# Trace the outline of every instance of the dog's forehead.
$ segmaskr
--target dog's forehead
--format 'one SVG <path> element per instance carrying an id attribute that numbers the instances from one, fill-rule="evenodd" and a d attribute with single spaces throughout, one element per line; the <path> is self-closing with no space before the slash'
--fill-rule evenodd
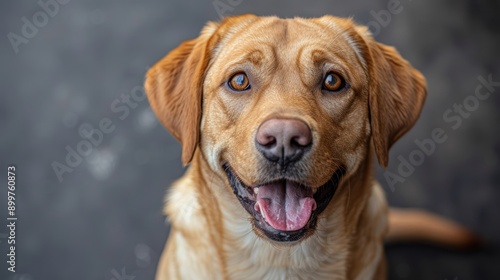
<path id="1" fill-rule="evenodd" d="M 225 24 L 219 33 L 220 41 L 218 46 L 215 51 L 215 56 L 223 57 L 225 62 L 258 53 L 263 50 L 265 55 L 270 52 L 279 56 L 294 60 L 293 56 L 300 55 L 303 49 L 307 49 L 311 53 L 317 51 L 334 53 L 340 56 L 352 58 L 356 57 L 361 64 L 364 64 L 364 60 L 358 48 L 356 41 L 350 34 L 357 32 L 354 29 L 354 24 L 349 20 L 331 17 L 327 17 L 312 19 L 297 18 L 289 19 L 283 19 L 275 17 L 257 17 L 252 20 L 234 20 Z"/>
<path id="2" fill-rule="evenodd" d="M 349 27 L 340 19 L 333 18 L 329 19 L 320 18 L 312 19 L 297 18 L 289 19 L 285 19 L 274 17 L 259 17 L 252 21 L 230 21 L 228 28 L 224 28 L 222 36 L 226 38 L 229 46 L 236 39 L 261 42 L 274 43 L 280 44 L 286 42 L 331 40 L 333 36 L 340 35 L 344 33 Z"/>

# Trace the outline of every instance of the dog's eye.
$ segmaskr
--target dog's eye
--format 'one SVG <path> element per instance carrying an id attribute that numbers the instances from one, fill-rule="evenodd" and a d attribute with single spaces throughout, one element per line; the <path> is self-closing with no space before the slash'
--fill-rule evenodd
<path id="1" fill-rule="evenodd" d="M 338 91 L 344 88 L 345 84 L 345 82 L 342 77 L 338 74 L 333 72 L 329 72 L 325 77 L 322 83 L 322 89 L 325 90 L 329 91 L 334 92 Z"/>
<path id="2" fill-rule="evenodd" d="M 238 73 L 233 76 L 232 76 L 228 82 L 228 85 L 232 90 L 237 91 L 244 91 L 250 89 L 250 83 L 248 78 L 246 74 L 244 73 Z"/>

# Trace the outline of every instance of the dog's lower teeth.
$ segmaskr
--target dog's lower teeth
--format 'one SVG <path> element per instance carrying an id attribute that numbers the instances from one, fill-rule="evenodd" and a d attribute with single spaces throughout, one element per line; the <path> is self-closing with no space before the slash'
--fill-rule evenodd
<path id="1" fill-rule="evenodd" d="M 255 194 L 257 194 L 259 190 L 258 186 L 257 188 L 256 186 L 253 190 Z"/>

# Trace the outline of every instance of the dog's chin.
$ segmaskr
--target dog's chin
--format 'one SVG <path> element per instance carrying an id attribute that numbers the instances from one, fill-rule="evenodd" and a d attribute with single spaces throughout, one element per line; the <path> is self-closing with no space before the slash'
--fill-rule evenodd
<path id="1" fill-rule="evenodd" d="M 238 176 L 229 164 L 225 163 L 223 166 L 234 193 L 245 210 L 251 215 L 253 228 L 257 235 L 279 243 L 292 244 L 303 240 L 312 235 L 315 231 L 318 217 L 326 208 L 332 199 L 345 172 L 345 168 L 342 166 L 337 169 L 326 183 L 313 191 L 311 187 L 286 178 L 253 186 L 249 186 L 242 182 Z"/>

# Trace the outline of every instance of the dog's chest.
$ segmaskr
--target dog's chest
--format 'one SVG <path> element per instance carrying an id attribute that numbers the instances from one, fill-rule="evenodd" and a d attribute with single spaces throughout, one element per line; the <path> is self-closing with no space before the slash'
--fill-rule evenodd
<path id="1" fill-rule="evenodd" d="M 273 245 L 267 241 L 260 238 L 253 232 L 247 220 L 243 219 L 234 219 L 228 218 L 226 225 L 228 235 L 224 238 L 224 249 L 228 279 L 346 279 L 348 251 L 347 242 L 343 242 L 340 227 L 337 235 L 331 233 L 327 236 L 316 235 L 299 244 L 289 247 Z M 341 221 L 330 221 L 330 226 L 334 227 L 336 223 L 341 225 Z"/>
<path id="2" fill-rule="evenodd" d="M 354 253 L 349 245 L 354 242 L 352 233 L 347 232 L 345 217 L 343 208 L 336 208 L 328 219 L 322 219 L 318 221 L 318 229 L 314 235 L 299 244 L 290 247 L 273 245 L 268 241 L 258 237 L 252 229 L 249 221 L 238 216 L 238 211 L 229 210 L 225 211 L 224 226 L 226 234 L 222 242 L 225 256 L 228 279 L 347 279 L 351 277 L 355 279 L 372 279 L 383 256 L 383 248 L 380 240 L 386 226 L 385 215 L 381 215 L 386 204 L 379 186 L 375 185 L 365 211 L 368 222 L 363 226 L 364 246 Z"/>

